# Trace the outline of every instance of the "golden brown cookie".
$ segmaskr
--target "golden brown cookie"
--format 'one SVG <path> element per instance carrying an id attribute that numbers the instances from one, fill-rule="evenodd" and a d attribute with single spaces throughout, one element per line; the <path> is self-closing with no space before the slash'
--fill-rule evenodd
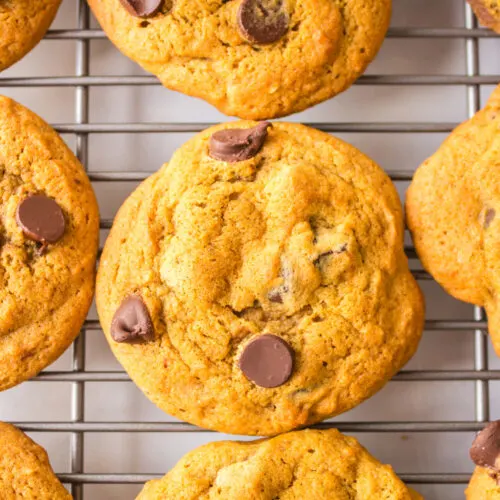
<path id="1" fill-rule="evenodd" d="M 361 75 L 377 53 L 384 39 L 390 21 L 391 0 L 232 0 L 196 1 L 178 0 L 87 0 L 105 32 L 121 51 L 159 78 L 166 87 L 204 99 L 226 114 L 248 119 L 267 119 L 297 112 L 330 98 L 345 90 Z"/>
<path id="2" fill-rule="evenodd" d="M 61 0 L 0 0 L 0 24 L 1 28 L 0 37 L 0 71 L 5 69 L 13 64 L 22 58 L 38 44 L 45 34 L 55 17 L 59 7 Z"/>
<path id="3" fill-rule="evenodd" d="M 45 450 L 34 442 L 22 432 L 12 425 L 0 422 L 0 499 L 5 500 L 68 500 L 72 498 L 54 474 Z"/>
<path id="4" fill-rule="evenodd" d="M 477 466 L 466 491 L 466 496 L 467 500 L 500 500 L 500 421 L 496 421 L 489 424 L 478 434 L 471 447 L 470 454 L 472 460 Z"/>
<path id="5" fill-rule="evenodd" d="M 182 419 L 207 428 L 237 434 L 270 435 L 317 422 L 350 409 L 379 390 L 415 353 L 423 328 L 424 308 L 420 290 L 409 271 L 403 248 L 403 221 L 400 200 L 388 176 L 373 162 L 351 146 L 324 133 L 298 124 L 237 122 L 213 127 L 194 137 L 175 153 L 170 163 L 143 183 L 121 207 L 104 249 L 98 274 L 97 303 L 102 326 L 113 351 L 135 382 L 160 408 Z"/>
<path id="6" fill-rule="evenodd" d="M 467 500 L 500 500 L 500 486 L 496 477 L 497 476 L 487 469 L 477 466 L 466 489 L 465 494 Z"/>
<path id="7" fill-rule="evenodd" d="M 336 430 L 306 430 L 285 434 L 271 439 L 248 442 L 216 442 L 205 445 L 189 453 L 162 479 L 149 481 L 136 500 L 196 500 L 200 499 L 223 500 L 254 500 L 297 499 L 338 500 L 355 498 L 359 500 L 422 500 L 421 496 L 407 487 L 396 475 L 391 466 L 382 464 L 375 459 L 352 437 L 345 436 Z"/>
<path id="8" fill-rule="evenodd" d="M 32 377 L 60 356 L 77 336 L 90 306 L 93 295 L 99 224 L 98 209 L 92 188 L 82 166 L 54 130 L 35 114 L 8 98 L 0 96 L 0 387 L 2 391 Z"/>
<path id="9" fill-rule="evenodd" d="M 468 0 L 480 22 L 482 24 L 487 27 L 488 27 L 497 32 L 500 33 L 500 0 Z"/>
<path id="10" fill-rule="evenodd" d="M 500 354 L 500 303 L 497 295 L 500 290 L 500 85 L 493 93 L 486 107 L 473 118 L 461 125 L 452 133 L 435 154 L 431 157 L 417 170 L 407 194 L 406 209 L 408 222 L 418 254 L 424 266 L 443 287 L 454 297 L 486 308 L 489 321 L 489 329 L 495 350 Z"/>

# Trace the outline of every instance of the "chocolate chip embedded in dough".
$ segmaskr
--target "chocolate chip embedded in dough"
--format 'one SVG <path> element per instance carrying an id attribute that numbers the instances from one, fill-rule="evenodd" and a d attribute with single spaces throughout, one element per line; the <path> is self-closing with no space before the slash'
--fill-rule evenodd
<path id="1" fill-rule="evenodd" d="M 494 219 L 496 215 L 496 211 L 492 208 L 488 208 L 485 212 L 483 225 L 484 229 L 488 229 L 491 223 Z"/>
<path id="2" fill-rule="evenodd" d="M 500 419 L 487 425 L 476 437 L 470 449 L 470 456 L 473 462 L 480 467 L 485 467 L 500 473 Z"/>
<path id="3" fill-rule="evenodd" d="M 214 133 L 210 139 L 209 148 L 209 153 L 211 157 L 217 160 L 233 163 L 247 160 L 255 156 L 259 152 L 263 145 L 267 136 L 267 129 L 271 126 L 271 122 L 260 122 L 257 126 L 248 129 L 236 128 L 221 130 Z"/>
<path id="4" fill-rule="evenodd" d="M 271 44 L 281 39 L 287 33 L 289 26 L 289 17 L 284 4 L 284 0 L 243 0 L 238 10 L 238 25 L 241 35 L 247 40 L 252 43 L 259 44 Z"/>
<path id="5" fill-rule="evenodd" d="M 64 215 L 62 210 L 56 201 L 43 195 L 33 195 L 26 198 L 18 204 L 16 215 L 16 220 L 25 235 L 29 238 L 45 245 L 48 243 L 55 243 L 61 239 L 64 234 L 66 225 Z"/>
<path id="6" fill-rule="evenodd" d="M 276 303 L 283 304 L 283 297 L 281 291 L 283 287 L 280 287 L 273 289 L 268 292 L 268 298 L 270 302 Z"/>
<path id="7" fill-rule="evenodd" d="M 121 3 L 126 10 L 133 16 L 142 18 L 151 16 L 157 13 L 161 6 L 162 6 L 163 0 L 120 0 Z"/>
<path id="8" fill-rule="evenodd" d="M 327 258 L 333 255 L 338 255 L 344 253 L 347 249 L 347 243 L 345 243 L 336 249 L 332 250 L 330 250 L 321 254 L 313 261 L 316 266 L 320 266 L 322 262 L 323 261 Z"/>
<path id="9" fill-rule="evenodd" d="M 148 310 L 141 297 L 134 295 L 129 295 L 122 303 L 115 313 L 111 325 L 111 336 L 115 342 L 126 343 L 133 343 L 146 342 L 154 339 L 154 327 Z"/>
<path id="10" fill-rule="evenodd" d="M 272 388 L 280 386 L 287 382 L 291 376 L 293 369 L 293 351 L 286 341 L 279 337 L 270 334 L 266 334 L 258 337 L 251 341 L 244 349 L 239 360 L 239 366 L 245 376 L 259 386 L 266 388 Z"/>

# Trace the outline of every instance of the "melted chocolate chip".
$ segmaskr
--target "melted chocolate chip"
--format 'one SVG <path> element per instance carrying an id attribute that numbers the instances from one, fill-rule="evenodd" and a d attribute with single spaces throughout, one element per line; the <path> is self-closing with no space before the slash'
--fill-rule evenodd
<path id="1" fill-rule="evenodd" d="M 115 342 L 135 343 L 146 342 L 154 339 L 154 327 L 148 310 L 141 297 L 132 294 L 125 299 L 115 313 L 111 325 L 111 336 Z"/>
<path id="2" fill-rule="evenodd" d="M 289 17 L 285 10 L 284 4 L 284 0 L 243 0 L 238 11 L 238 26 L 243 37 L 251 43 L 262 44 L 270 44 L 279 40 L 285 35 L 288 30 L 289 24 Z"/>
<path id="3" fill-rule="evenodd" d="M 239 360 L 239 366 L 245 376 L 259 386 L 266 388 L 273 388 L 283 385 L 291 376 L 293 369 L 293 351 L 286 341 L 274 335 L 269 334 L 265 334 L 251 341 L 245 348 Z"/>
<path id="4" fill-rule="evenodd" d="M 133 16 L 142 18 L 151 16 L 157 13 L 161 6 L 162 6 L 163 0 L 120 0 L 121 3 L 126 10 Z"/>
<path id="5" fill-rule="evenodd" d="M 347 243 L 344 243 L 338 248 L 334 250 L 330 250 L 319 255 L 314 261 L 315 266 L 320 266 L 323 260 L 328 257 L 332 255 L 338 255 L 344 253 L 347 249 Z"/>
<path id="6" fill-rule="evenodd" d="M 500 473 L 500 420 L 488 424 L 476 437 L 470 449 L 470 457 L 475 464 L 479 466 L 488 468 Z"/>
<path id="7" fill-rule="evenodd" d="M 48 243 L 55 243 L 61 239 L 65 231 L 65 219 L 62 210 L 58 204 L 52 199 L 42 195 L 32 195 L 25 199 L 18 205 L 16 213 L 16 220 L 25 235 L 29 238 L 40 243 L 44 246 Z"/>
<path id="8" fill-rule="evenodd" d="M 213 134 L 210 140 L 209 147 L 209 153 L 211 157 L 217 160 L 233 163 L 247 160 L 255 156 L 259 152 L 263 145 L 267 136 L 267 130 L 272 124 L 268 122 L 261 122 L 255 127 L 248 129 L 244 129 L 238 128 L 221 130 Z"/>
<path id="9" fill-rule="evenodd" d="M 492 208 L 488 208 L 485 213 L 483 225 L 484 229 L 488 229 L 491 223 L 494 219 L 496 215 L 496 211 Z"/>
<path id="10" fill-rule="evenodd" d="M 281 292 L 281 287 L 279 287 L 268 292 L 268 298 L 270 302 L 276 303 L 283 304 L 283 298 Z"/>

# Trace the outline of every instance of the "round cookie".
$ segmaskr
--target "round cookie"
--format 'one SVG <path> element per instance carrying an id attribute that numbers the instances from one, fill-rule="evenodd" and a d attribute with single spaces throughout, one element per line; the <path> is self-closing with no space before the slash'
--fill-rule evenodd
<path id="1" fill-rule="evenodd" d="M 500 356 L 500 304 L 497 297 L 500 286 L 500 85 L 493 93 L 486 107 L 469 120 L 456 128 L 435 154 L 423 163 L 416 172 L 407 193 L 406 208 L 407 219 L 418 254 L 424 266 L 449 293 L 458 299 L 485 307 L 488 314 L 489 330 L 496 351 Z"/>
<path id="2" fill-rule="evenodd" d="M 194 137 L 173 155 L 171 162 L 143 183 L 128 199 L 118 213 L 102 254 L 97 283 L 97 305 L 102 327 L 114 353 L 138 386 L 163 410 L 191 423 L 224 432 L 254 435 L 269 435 L 305 426 L 350 409 L 379 390 L 415 353 L 423 328 L 424 308 L 421 292 L 410 273 L 403 247 L 403 221 L 400 200 L 388 176 L 373 162 L 349 144 L 316 130 L 298 124 L 237 122 L 213 127 Z"/>
<path id="3" fill-rule="evenodd" d="M 22 432 L 12 425 L 0 422 L 0 499 L 5 500 L 68 500 L 72 498 L 54 474 L 45 450 L 34 442 Z"/>
<path id="4" fill-rule="evenodd" d="M 344 436 L 335 429 L 321 431 L 317 430 L 306 430 L 285 434 L 271 439 L 248 442 L 216 442 L 205 445 L 189 453 L 162 479 L 149 481 L 136 500 L 195 500 L 202 498 L 229 500 L 317 499 L 322 500 L 355 498 L 359 500 L 423 500 L 420 495 L 407 487 L 396 475 L 391 466 L 383 465 L 375 459 L 352 437 Z"/>
<path id="5" fill-rule="evenodd" d="M 332 97 L 348 88 L 363 72 L 378 52 L 388 28 L 391 14 L 391 0 L 229 0 L 200 1 L 176 0 L 88 0 L 89 5 L 108 36 L 122 52 L 159 78 L 166 87 L 206 100 L 225 114 L 255 120 L 272 118 L 298 112 Z"/>
<path id="6" fill-rule="evenodd" d="M 54 130 L 35 114 L 8 98 L 0 96 L 0 375 L 0 390 L 6 389 L 34 376 L 62 354 L 78 334 L 93 298 L 96 255 L 98 246 L 99 216 L 94 193 L 82 166 Z"/>
<path id="7" fill-rule="evenodd" d="M 57 13 L 61 0 L 2 0 L 0 3 L 0 22 L 1 26 L 0 47 L 0 71 L 4 70 L 22 58 L 38 44 L 43 37 L 50 26 Z"/>
<path id="8" fill-rule="evenodd" d="M 477 436 L 471 447 L 470 454 L 471 458 L 477 466 L 466 490 L 466 500 L 500 500 L 500 421 L 495 421 L 487 425 Z"/>
<path id="9" fill-rule="evenodd" d="M 481 24 L 499 33 L 500 33 L 500 0 L 468 0 L 468 1 L 473 9 Z"/>

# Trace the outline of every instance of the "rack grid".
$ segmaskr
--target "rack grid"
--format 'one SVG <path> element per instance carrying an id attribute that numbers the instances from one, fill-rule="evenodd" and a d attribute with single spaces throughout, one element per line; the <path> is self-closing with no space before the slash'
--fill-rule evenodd
<path id="1" fill-rule="evenodd" d="M 15 422 L 17 426 L 26 431 L 37 432 L 70 432 L 70 473 L 58 474 L 62 481 L 70 485 L 75 500 L 84 500 L 83 485 L 88 484 L 104 483 L 108 484 L 141 483 L 158 476 L 151 474 L 98 474 L 84 472 L 84 437 L 86 433 L 197 432 L 201 430 L 189 424 L 177 422 L 93 422 L 84 420 L 86 382 L 119 382 L 131 380 L 123 371 L 87 371 L 85 360 L 85 334 L 100 330 L 98 321 L 89 319 L 85 323 L 80 336 L 72 346 L 72 370 L 43 372 L 34 381 L 71 383 L 71 418 L 65 422 Z M 45 39 L 76 41 L 76 62 L 74 76 L 31 78 L 0 78 L 0 87 L 68 87 L 76 89 L 74 123 L 53 124 L 57 131 L 76 135 L 76 153 L 83 165 L 87 165 L 89 146 L 89 134 L 198 132 L 211 123 L 93 123 L 89 121 L 89 89 L 98 86 L 119 86 L 160 85 L 154 76 L 95 76 L 90 74 L 90 41 L 106 38 L 102 31 L 90 28 L 90 14 L 85 0 L 77 0 L 77 29 L 50 30 Z M 395 377 L 394 381 L 473 381 L 475 385 L 475 419 L 470 421 L 410 422 L 327 422 L 314 426 L 318 428 L 336 427 L 343 431 L 384 433 L 397 432 L 472 432 L 481 429 L 484 422 L 489 420 L 489 382 L 500 380 L 500 370 L 488 369 L 487 321 L 481 308 L 475 307 L 471 319 L 426 319 L 425 331 L 467 330 L 474 331 L 474 370 L 404 370 Z M 465 73 L 457 75 L 366 75 L 361 77 L 355 85 L 442 85 L 465 86 L 468 115 L 472 116 L 480 107 L 480 85 L 496 85 L 500 80 L 500 75 L 481 75 L 479 69 L 479 39 L 500 37 L 491 31 L 477 27 L 477 22 L 468 4 L 464 2 L 465 28 L 391 28 L 388 35 L 392 38 L 446 38 L 463 40 L 465 44 Z M 314 127 L 329 132 L 406 133 L 449 132 L 458 124 L 432 122 L 346 123 L 308 123 Z M 403 481 L 415 484 L 463 484 L 469 481 L 469 475 L 450 472 L 439 473 L 401 474 Z M 89 176 L 94 183 L 143 180 L 148 174 L 143 172 L 90 171 Z M 394 170 L 388 172 L 394 181 L 411 181 L 411 173 Z M 432 280 L 428 273 L 419 269 L 412 271 L 418 280 Z M 102 219 L 100 229 L 109 229 L 112 223 L 111 219 Z M 417 259 L 413 246 L 406 246 L 408 258 Z"/>

